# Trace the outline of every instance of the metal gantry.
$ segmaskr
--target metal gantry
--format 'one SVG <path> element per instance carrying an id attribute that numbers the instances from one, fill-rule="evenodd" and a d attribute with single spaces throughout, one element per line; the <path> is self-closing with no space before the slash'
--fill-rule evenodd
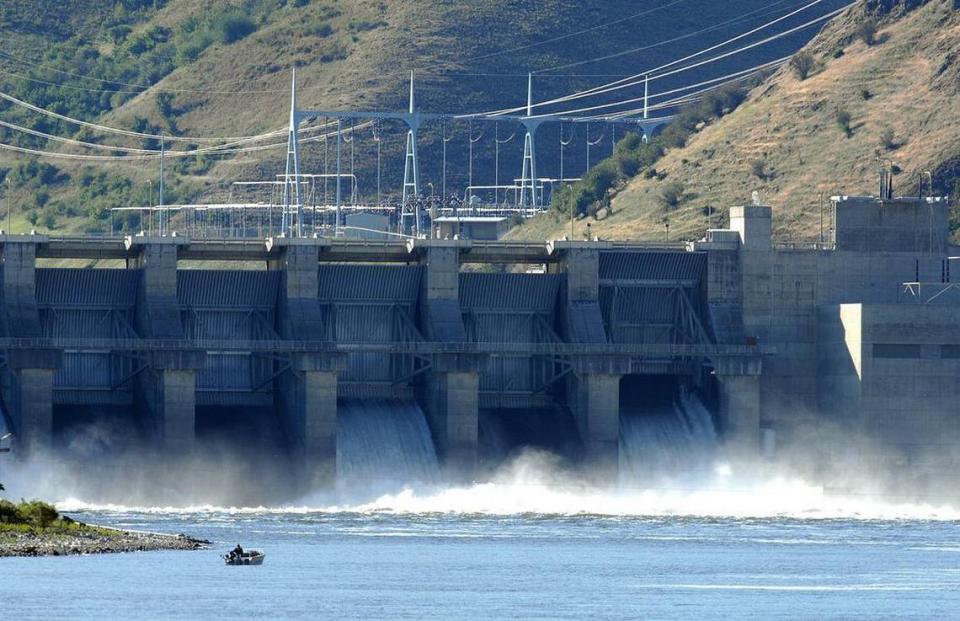
<path id="1" fill-rule="evenodd" d="M 341 224 L 342 198 L 341 180 L 342 166 L 343 121 L 370 121 L 374 123 L 378 154 L 377 175 L 377 205 L 381 204 L 381 122 L 388 120 L 401 121 L 407 128 L 400 220 L 412 219 L 409 229 L 416 236 L 421 236 L 421 180 L 418 141 L 419 132 L 425 122 L 441 121 L 443 157 L 442 172 L 443 199 L 447 197 L 447 144 L 451 139 L 447 134 L 447 123 L 459 120 L 468 122 L 468 188 L 476 187 L 473 180 L 474 144 L 483 138 L 484 132 L 474 135 L 472 122 L 514 122 L 523 126 L 525 132 L 521 175 L 517 182 L 517 206 L 524 212 L 542 208 L 543 192 L 538 191 L 544 181 L 538 177 L 536 138 L 537 131 L 545 122 L 585 123 L 596 122 L 636 125 L 645 136 L 668 121 L 669 117 L 649 119 L 649 80 L 645 81 L 643 117 L 574 117 L 556 114 L 534 114 L 533 74 L 528 73 L 525 115 L 490 113 L 464 115 L 420 112 L 416 107 L 415 86 L 415 73 L 410 71 L 408 109 L 400 112 L 378 111 L 336 111 L 299 108 L 297 101 L 297 85 L 295 71 L 292 82 L 286 170 L 283 201 L 283 232 L 290 236 L 306 235 L 303 219 L 304 196 L 298 183 L 301 168 L 298 131 L 301 123 L 314 118 L 336 119 L 336 193 L 334 234 L 338 236 Z M 499 146 L 511 140 L 500 141 L 498 131 L 495 135 L 497 160 L 496 185 L 499 189 Z M 600 143 L 604 135 L 591 145 L 588 124 L 587 139 L 587 154 L 589 167 L 590 147 Z M 564 141 L 561 126 L 561 173 L 559 181 L 563 183 L 562 164 Z M 351 153 L 351 173 L 353 161 L 353 147 Z"/>

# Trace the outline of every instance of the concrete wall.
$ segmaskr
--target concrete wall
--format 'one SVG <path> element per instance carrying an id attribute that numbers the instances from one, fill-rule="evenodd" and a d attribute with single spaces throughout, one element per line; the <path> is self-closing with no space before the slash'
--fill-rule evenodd
<path id="1" fill-rule="evenodd" d="M 924 305 L 863 305 L 861 309 L 862 371 L 861 397 L 864 427 L 870 435 L 883 445 L 896 447 L 907 457 L 918 458 L 927 452 L 960 460 L 960 320 L 960 309 L 952 306 Z"/>
<path id="2" fill-rule="evenodd" d="M 928 199 L 900 198 L 880 200 L 869 197 L 842 197 L 834 200 L 834 238 L 837 250 L 863 252 L 918 252 L 939 254 L 946 252 L 948 241 L 948 207 L 945 200 L 933 198 Z"/>
<path id="3" fill-rule="evenodd" d="M 775 430 L 779 444 L 809 443 L 823 420 L 842 425 L 871 425 L 869 419 L 875 415 L 888 430 L 895 427 L 889 408 L 901 408 L 905 403 L 889 394 L 891 384 L 871 384 L 868 354 L 871 343 L 869 308 L 895 308 L 905 282 L 940 282 L 946 273 L 945 205 L 908 200 L 879 202 L 871 199 L 846 199 L 836 202 L 836 249 L 779 248 L 762 240 L 768 229 L 769 208 L 736 208 L 731 211 L 732 225 L 744 241 L 739 254 L 739 279 L 721 243 L 697 245 L 711 252 L 709 297 L 713 308 L 741 308 L 744 337 L 755 337 L 764 349 L 762 376 L 759 383 L 760 425 Z M 892 386 L 910 382 L 916 400 L 928 389 L 930 408 L 942 410 L 948 403 L 936 396 L 944 392 L 925 377 L 946 378 L 951 362 L 930 363 L 930 369 L 885 361 L 881 364 L 896 367 L 902 378 Z M 905 319 L 898 327 L 899 339 L 926 339 L 924 323 Z M 737 320 L 720 311 L 718 337 L 728 333 Z M 960 326 L 960 308 L 944 315 L 945 325 Z M 883 431 L 884 442 L 896 442 L 895 433 Z M 722 394 L 734 395 L 740 389 L 724 388 Z M 941 417 L 937 423 L 949 426 L 949 417 Z M 880 383 L 893 378 L 889 373 Z M 937 416 L 930 410 L 931 421 Z"/>

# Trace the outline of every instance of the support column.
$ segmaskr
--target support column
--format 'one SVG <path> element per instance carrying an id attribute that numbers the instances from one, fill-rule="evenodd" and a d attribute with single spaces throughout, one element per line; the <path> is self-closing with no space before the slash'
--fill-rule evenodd
<path id="1" fill-rule="evenodd" d="M 16 374 L 19 408 L 19 422 L 17 429 L 16 439 L 18 450 L 25 456 L 35 456 L 43 453 L 52 447 L 53 429 L 53 408 L 52 401 L 54 369 L 19 369 Z"/>
<path id="2" fill-rule="evenodd" d="M 337 432 L 337 413 L 338 373 L 342 365 L 342 358 L 336 355 L 312 354 L 296 354 L 291 358 L 291 371 L 283 374 L 277 383 L 277 401 L 279 413 L 289 445 L 289 449 L 300 481 L 308 487 L 331 484 L 336 480 Z"/>
<path id="3" fill-rule="evenodd" d="M 24 457 L 40 455 L 52 447 L 53 435 L 53 382 L 56 371 L 62 364 L 62 350 L 46 346 L 40 323 L 35 287 L 36 251 L 37 245 L 46 241 L 46 237 L 3 235 L 0 239 L 0 259 L 3 265 L 2 279 L 3 311 L 8 337 L 28 339 L 37 343 L 26 348 L 7 350 L 6 355 L 6 368 L 0 376 L 17 452 Z"/>
<path id="4" fill-rule="evenodd" d="M 725 444 L 736 456 L 747 458 L 758 456 L 760 449 L 760 423 L 761 419 L 760 400 L 760 382 L 761 362 L 758 358 L 747 358 L 720 360 L 716 362 L 716 371 L 720 395 L 720 430 Z"/>
<path id="5" fill-rule="evenodd" d="M 53 383 L 56 370 L 61 366 L 62 354 L 60 350 L 49 348 L 15 350 L 8 352 L 7 359 L 12 374 L 11 383 L 12 393 L 7 403 L 10 408 L 15 444 L 18 454 L 23 457 L 39 456 L 52 449 L 53 433 Z"/>
<path id="6" fill-rule="evenodd" d="M 287 438 L 290 452 L 300 481 L 308 487 L 332 484 L 336 477 L 336 456 L 338 376 L 346 357 L 336 352 L 294 352 L 289 359 L 289 369 L 279 374 L 274 386 L 275 404 Z M 326 329 L 318 298 L 319 288 L 319 254 L 330 244 L 326 240 L 277 238 L 267 241 L 267 250 L 275 257 L 268 260 L 268 269 L 283 271 L 282 293 L 278 311 L 280 336 L 286 339 L 300 341 L 324 341 Z"/>
<path id="7" fill-rule="evenodd" d="M 438 455 L 448 475 L 458 479 L 470 480 L 475 473 L 478 459 L 479 401 L 479 375 L 477 371 L 478 361 L 462 360 L 461 370 L 448 370 L 431 373 L 427 381 L 426 408 L 428 422 Z M 451 367 L 449 360 L 441 366 Z"/>
<path id="8" fill-rule="evenodd" d="M 431 370 L 424 383 L 422 400 L 437 452 L 447 472 L 453 477 L 468 480 L 474 476 L 478 459 L 479 401 L 479 374 L 486 364 L 486 357 L 472 354 L 434 354 L 431 364 Z M 410 247 L 421 250 L 426 269 L 423 280 L 420 305 L 420 329 L 427 340 L 440 343 L 468 343 L 459 302 L 459 256 L 462 248 L 469 247 L 470 243 L 464 240 L 418 240 Z"/>
<path id="9" fill-rule="evenodd" d="M 147 362 L 150 368 L 143 373 L 139 382 L 141 407 L 148 432 L 155 444 L 154 448 L 166 455 L 189 456 L 193 454 L 195 446 L 196 408 L 196 375 L 205 365 L 206 352 L 200 350 L 185 349 L 173 351 L 148 351 Z"/>
<path id="10" fill-rule="evenodd" d="M 177 265 L 179 248 L 190 243 L 184 238 L 127 237 L 124 244 L 133 257 L 127 261 L 128 268 L 142 270 L 142 280 L 138 298 L 136 318 L 136 329 L 142 337 L 157 339 L 183 339 L 184 334 L 177 297 Z"/>
<path id="11" fill-rule="evenodd" d="M 575 356 L 572 361 L 574 371 L 568 383 L 568 403 L 576 420 L 588 463 L 595 467 L 599 478 L 608 480 L 616 478 L 619 463 L 620 397 L 620 381 L 622 376 L 630 373 L 630 357 L 610 355 L 598 356 Z M 600 284 L 600 253 L 610 245 L 601 242 L 557 241 L 547 246 L 551 254 L 561 254 L 561 268 L 566 275 L 563 335 L 566 341 L 572 343 L 603 344 L 608 342 L 602 311 L 599 304 Z"/>
<path id="12" fill-rule="evenodd" d="M 588 462 L 599 469 L 602 476 L 616 475 L 619 459 L 619 434 L 620 430 L 619 409 L 619 401 L 620 375 L 602 374 L 585 374 L 577 378 L 575 417 L 583 443 Z"/>
<path id="13" fill-rule="evenodd" d="M 128 267 L 143 272 L 136 312 L 136 329 L 142 338 L 184 342 L 178 349 L 148 351 L 145 360 L 148 368 L 137 378 L 137 401 L 148 432 L 155 444 L 154 448 L 168 455 L 191 456 L 195 446 L 196 394 L 196 374 L 205 367 L 206 352 L 192 348 L 186 341 L 186 334 L 182 323 L 177 295 L 177 270 L 179 249 L 189 244 L 189 239 L 174 237 L 127 237 L 125 244 L 132 257 L 128 262 Z"/>

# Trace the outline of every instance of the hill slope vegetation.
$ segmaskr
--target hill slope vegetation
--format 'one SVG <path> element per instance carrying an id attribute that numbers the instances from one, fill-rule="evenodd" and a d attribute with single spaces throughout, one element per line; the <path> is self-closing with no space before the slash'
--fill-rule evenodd
<path id="1" fill-rule="evenodd" d="M 706 228 L 724 225 L 726 207 L 750 202 L 753 191 L 774 208 L 775 234 L 784 239 L 815 239 L 819 234 L 819 196 L 876 194 L 878 160 L 892 163 L 897 193 L 916 194 L 920 171 L 931 171 L 936 193 L 960 195 L 960 121 L 956 99 L 960 89 L 960 7 L 952 0 L 932 0 L 928 2 L 862 2 L 835 20 L 798 55 L 801 67 L 785 67 L 753 89 L 745 101 L 731 113 L 704 124 L 679 148 L 668 148 L 662 158 L 616 189 L 599 221 L 590 218 L 577 222 L 574 235 L 581 235 L 588 220 L 594 233 L 609 239 L 657 238 L 692 239 L 700 237 Z M 569 233 L 566 214 L 553 214 L 520 229 L 515 235 L 534 238 L 555 237 Z"/>
<path id="2" fill-rule="evenodd" d="M 656 0 L 640 5 L 630 0 L 525 2 L 518 0 L 447 1 L 443 0 L 120 0 L 109 4 L 93 0 L 22 0 L 0 4 L 0 91 L 69 116 L 141 132 L 177 136 L 243 136 L 281 128 L 288 118 L 290 69 L 298 66 L 301 104 L 324 109 L 396 109 L 404 106 L 408 70 L 418 69 L 419 104 L 425 110 L 457 112 L 498 109 L 523 103 L 527 71 L 537 70 L 537 99 L 546 99 L 672 60 L 780 16 L 799 5 L 795 0 L 732 0 L 726 3 L 697 3 L 693 0 Z M 0 152 L 0 175 L 11 179 L 5 194 L 16 204 L 14 226 L 47 230 L 104 230 L 111 207 L 149 204 L 157 175 L 156 161 L 85 163 L 52 159 L 32 160 L 21 154 Z M 283 145 L 268 150 L 229 157 L 196 157 L 168 167 L 167 202 L 228 198 L 232 179 L 269 179 L 283 168 Z M 662 90 L 731 72 L 793 52 L 815 32 L 808 29 L 752 51 L 663 82 Z M 156 140 L 116 139 L 37 115 L 2 101 L 0 119 L 40 131 L 132 148 L 157 148 Z M 462 192 L 467 172 L 466 124 L 451 128 L 449 184 Z M 374 192 L 376 147 L 368 130 L 352 147 L 363 192 Z M 384 132 L 384 185 L 396 191 L 402 172 L 402 131 Z M 439 127 L 425 127 L 422 145 L 423 178 L 440 188 Z M 489 127 L 475 150 L 475 181 L 493 183 L 493 129 Z M 52 143 L 8 129 L 0 129 L 0 141 L 26 148 L 79 152 L 78 148 Z M 501 179 L 512 178 L 520 168 L 522 142 L 517 138 L 500 153 Z M 585 133 L 581 128 L 567 157 L 568 170 L 583 170 Z M 558 149 L 558 127 L 545 126 L 539 140 L 547 162 Z M 321 172 L 324 149 L 315 143 L 304 148 L 305 170 Z M 824 0 L 820 12 L 842 5 L 842 0 Z M 783 23 L 783 28 L 812 17 L 802 15 Z M 517 127 L 500 127 L 502 141 Z M 687 33 L 675 42 L 667 34 Z M 583 62 L 610 55 L 603 62 Z"/>

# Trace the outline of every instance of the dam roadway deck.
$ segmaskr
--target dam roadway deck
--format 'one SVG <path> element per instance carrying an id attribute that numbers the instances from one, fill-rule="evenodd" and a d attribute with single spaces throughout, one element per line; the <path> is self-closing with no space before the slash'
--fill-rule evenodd
<path id="1" fill-rule="evenodd" d="M 77 417 L 118 408 L 137 423 L 149 445 L 168 454 L 191 452 L 201 410 L 256 411 L 281 427 L 289 451 L 311 476 L 328 478 L 335 469 L 338 403 L 347 398 L 413 404 L 424 413 L 440 460 L 452 471 L 470 473 L 477 463 L 479 413 L 495 411 L 508 418 L 531 412 L 557 412 L 572 418 L 588 459 L 616 465 L 621 377 L 636 375 L 673 376 L 694 387 L 715 379 L 738 385 L 738 401 L 720 399 L 755 419 L 760 347 L 717 338 L 716 320 L 708 298 L 708 254 L 680 244 L 588 242 L 521 243 L 423 239 L 395 242 L 289 238 L 258 240 L 164 237 L 88 238 L 0 235 L 2 297 L 0 395 L 20 453 L 41 452 L 53 444 L 55 431 Z M 61 267 L 75 259 L 96 267 Z"/>
<path id="2" fill-rule="evenodd" d="M 133 259 L 138 253 L 137 246 L 147 238 L 129 237 L 74 237 L 8 236 L 12 239 L 36 239 L 36 258 L 43 259 L 121 260 Z M 345 262 L 404 263 L 417 260 L 431 240 L 387 241 L 372 241 L 341 239 L 314 239 L 305 241 L 320 248 L 319 261 L 324 262 Z M 461 263 L 516 264 L 555 264 L 563 258 L 563 242 L 551 243 L 489 241 L 464 241 L 453 242 L 460 248 Z M 168 238 L 179 246 L 178 259 L 185 261 L 265 261 L 278 257 L 281 246 L 272 240 L 236 239 L 202 239 Z M 687 244 L 683 242 L 602 242 L 605 248 L 628 250 L 686 250 Z M 0 244 L 7 236 L 0 235 Z"/>

